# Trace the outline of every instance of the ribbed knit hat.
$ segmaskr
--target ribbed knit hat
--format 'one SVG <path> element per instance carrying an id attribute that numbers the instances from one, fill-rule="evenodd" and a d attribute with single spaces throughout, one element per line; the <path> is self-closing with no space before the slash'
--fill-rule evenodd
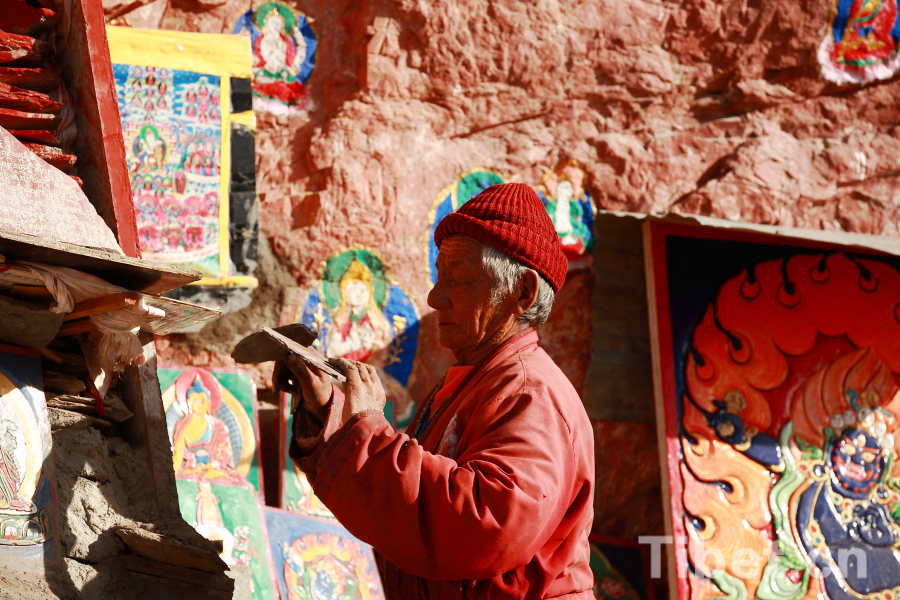
<path id="1" fill-rule="evenodd" d="M 435 232 L 435 243 L 439 249 L 443 239 L 454 234 L 466 234 L 515 258 L 544 276 L 557 294 L 565 281 L 568 264 L 553 223 L 539 197 L 530 186 L 520 183 L 508 183 L 490 186 L 467 202 L 457 211 L 446 216 L 439 224 Z"/>

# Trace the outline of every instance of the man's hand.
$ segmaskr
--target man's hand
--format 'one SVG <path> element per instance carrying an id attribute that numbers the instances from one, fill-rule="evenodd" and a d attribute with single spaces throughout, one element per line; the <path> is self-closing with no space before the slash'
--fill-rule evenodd
<path id="1" fill-rule="evenodd" d="M 276 362 L 273 378 L 276 388 L 296 395 L 300 395 L 306 409 L 322 422 L 326 421 L 328 416 L 328 405 L 332 396 L 332 385 L 330 377 L 316 368 L 308 366 L 296 355 L 291 354 L 283 361 Z"/>
<path id="2" fill-rule="evenodd" d="M 346 391 L 342 417 L 342 423 L 346 423 L 353 415 L 366 410 L 377 410 L 382 412 L 386 403 L 386 398 L 383 386 L 374 367 L 368 364 L 344 359 L 329 359 L 332 363 L 343 367 L 347 377 Z"/>

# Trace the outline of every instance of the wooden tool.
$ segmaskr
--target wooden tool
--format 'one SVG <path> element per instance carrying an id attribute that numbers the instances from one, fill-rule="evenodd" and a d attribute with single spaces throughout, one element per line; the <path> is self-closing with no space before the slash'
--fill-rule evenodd
<path id="1" fill-rule="evenodd" d="M 345 382 L 346 378 L 345 374 L 339 366 L 329 363 L 324 355 L 314 349 L 305 347 L 294 341 L 267 327 L 263 327 L 262 331 L 272 339 L 290 352 L 299 356 L 302 361 L 307 364 L 315 367 L 329 375 L 340 382 Z"/>

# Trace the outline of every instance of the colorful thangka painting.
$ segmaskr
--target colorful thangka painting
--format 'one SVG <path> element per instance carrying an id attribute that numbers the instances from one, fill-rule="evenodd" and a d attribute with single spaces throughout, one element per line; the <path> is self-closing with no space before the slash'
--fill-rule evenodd
<path id="1" fill-rule="evenodd" d="M 506 183 L 506 179 L 496 172 L 482 168 L 476 168 L 462 174 L 457 177 L 452 184 L 443 189 L 436 198 L 429 213 L 425 255 L 426 274 L 430 288 L 437 282 L 437 273 L 436 264 L 438 249 L 434 241 L 434 236 L 437 226 L 443 218 L 457 210 L 471 198 L 492 185 Z"/>
<path id="2" fill-rule="evenodd" d="M 310 95 L 306 85 L 314 69 L 317 41 L 311 25 L 311 19 L 281 1 L 264 2 L 242 14 L 236 22 L 232 32 L 250 36 L 252 44 L 253 102 L 254 110 L 279 114 L 308 110 L 310 106 Z"/>
<path id="3" fill-rule="evenodd" d="M 206 370 L 201 368 L 161 367 L 158 372 L 169 437 L 173 450 L 173 466 L 178 479 L 197 481 L 201 480 L 224 484 L 248 486 L 263 495 L 263 480 L 258 460 L 258 417 L 255 387 L 250 372 L 238 370 Z"/>
<path id="4" fill-rule="evenodd" d="M 560 164 L 544 176 L 543 185 L 537 188 L 538 194 L 545 206 L 553 222 L 563 250 L 569 261 L 570 268 L 577 268 L 589 266 L 594 243 L 592 231 L 594 217 L 596 209 L 591 198 L 586 189 L 587 175 L 577 161 L 569 160 Z"/>
<path id="5" fill-rule="evenodd" d="M 175 479 L 182 518 L 207 539 L 222 542 L 221 558 L 229 565 L 249 565 L 252 600 L 275 600 L 277 596 L 272 569 L 272 560 L 261 506 L 252 490 L 241 486 L 218 484 L 205 479 L 194 481 Z"/>
<path id="6" fill-rule="evenodd" d="M 827 33 L 818 50 L 818 58 L 826 78 L 838 83 L 863 83 L 890 78 L 895 74 L 900 63 L 900 13 L 897 0 L 833 0 Z"/>
<path id="7" fill-rule="evenodd" d="M 594 596 L 597 600 L 642 600 L 642 598 L 628 581 L 609 561 L 600 548 L 591 543 L 590 548 L 590 565 L 595 581 L 593 590 Z"/>
<path id="8" fill-rule="evenodd" d="M 54 533 L 51 521 L 55 496 L 52 487 L 51 435 L 45 399 L 42 390 L 42 372 L 38 353 L 29 349 L 0 345 L 0 552 L 9 558 L 35 562 L 35 566 L 43 567 L 46 559 L 55 554 Z"/>
<path id="9" fill-rule="evenodd" d="M 330 523 L 268 507 L 264 510 L 274 568 L 282 600 L 382 600 L 384 596 L 371 548 L 357 539 L 335 522 Z"/>
<path id="10" fill-rule="evenodd" d="M 806 241 L 653 222 L 649 228 L 655 292 L 650 305 L 658 325 L 657 403 L 664 418 L 674 540 L 687 540 L 675 554 L 681 600 L 723 597 L 768 600 L 893 600 L 900 592 L 900 475 L 896 452 L 900 412 L 900 259 Z"/>
<path id="11" fill-rule="evenodd" d="M 335 519 L 328 508 L 313 493 L 312 486 L 303 472 L 298 469 L 289 455 L 292 427 L 292 416 L 290 412 L 291 396 L 285 393 L 282 402 L 283 409 L 282 428 L 282 435 L 283 445 L 280 458 L 281 484 L 281 497 L 280 506 L 285 510 L 316 518 L 330 520 Z"/>
<path id="12" fill-rule="evenodd" d="M 222 164 L 223 138 L 222 114 L 228 110 L 228 98 L 221 98 L 221 77 L 176 69 L 117 64 L 113 66 L 141 249 L 145 259 L 187 266 L 201 271 L 206 277 L 219 278 L 228 275 L 227 256 L 221 257 L 221 238 L 224 232 L 227 247 L 227 232 L 221 231 L 220 208 L 227 191 L 223 187 Z"/>
<path id="13" fill-rule="evenodd" d="M 308 290 L 296 290 L 286 304 L 297 307 L 292 322 L 302 323 L 320 333 L 313 346 L 329 357 L 340 357 L 372 364 L 377 370 L 385 388 L 388 403 L 385 409 L 386 418 L 396 427 L 402 429 L 409 423 L 415 411 L 415 405 L 408 393 L 418 343 L 419 319 L 415 299 L 401 286 L 392 280 L 380 255 L 372 249 L 357 246 L 339 252 L 324 261 L 319 282 Z"/>

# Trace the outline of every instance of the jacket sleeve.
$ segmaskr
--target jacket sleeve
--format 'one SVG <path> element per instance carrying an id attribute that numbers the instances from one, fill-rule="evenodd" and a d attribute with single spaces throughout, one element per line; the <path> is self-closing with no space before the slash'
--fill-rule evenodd
<path id="1" fill-rule="evenodd" d="M 344 397 L 343 392 L 332 383 L 332 396 L 329 406 L 329 413 L 325 423 L 321 422 L 305 409 L 302 402 L 292 416 L 292 424 L 291 439 L 289 447 L 289 455 L 300 470 L 306 474 L 311 484 L 314 484 L 317 473 L 317 464 L 327 441 L 341 426 L 340 420 L 342 414 Z"/>
<path id="2" fill-rule="evenodd" d="M 424 451 L 417 441 L 395 432 L 380 413 L 367 412 L 356 415 L 332 435 L 326 435 L 317 449 L 315 493 L 351 533 L 370 544 L 404 572 L 435 580 L 477 580 L 490 578 L 527 564 L 548 541 L 572 501 L 576 469 L 573 444 L 567 424 L 548 399 L 532 391 L 484 402 L 470 419 L 461 437 L 458 461 Z"/>

